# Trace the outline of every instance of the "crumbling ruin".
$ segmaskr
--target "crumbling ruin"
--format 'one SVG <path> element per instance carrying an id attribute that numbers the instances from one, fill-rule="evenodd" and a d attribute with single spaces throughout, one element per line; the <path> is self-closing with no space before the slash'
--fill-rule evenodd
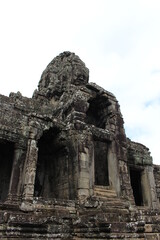
<path id="1" fill-rule="evenodd" d="M 19 92 L 11 93 L 9 97 L 0 95 L 0 216 L 0 239 L 12 239 L 134 239 L 160 239 L 160 208 L 159 204 L 160 194 L 160 166 L 153 165 L 149 150 L 143 145 L 126 138 L 120 107 L 114 95 L 93 83 L 89 83 L 89 71 L 81 60 L 73 53 L 65 52 L 54 58 L 43 73 L 37 89 L 34 93 L 32 98 L 23 97 Z"/>

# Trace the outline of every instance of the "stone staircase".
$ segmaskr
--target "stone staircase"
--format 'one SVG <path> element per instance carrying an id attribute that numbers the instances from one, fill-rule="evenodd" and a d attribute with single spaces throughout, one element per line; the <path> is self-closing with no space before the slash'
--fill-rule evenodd
<path id="1" fill-rule="evenodd" d="M 127 209 L 128 207 L 128 203 L 124 200 L 118 197 L 115 191 L 115 190 L 107 188 L 109 187 L 107 186 L 95 186 L 94 189 L 94 194 L 93 198 L 94 198 L 98 200 L 103 202 L 103 206 L 104 206 L 112 210 L 115 209 L 116 209 L 117 212 L 117 208 L 122 209 Z"/>
<path id="2" fill-rule="evenodd" d="M 86 240 L 87 239 L 98 239 L 96 240 L 109 239 L 115 240 L 117 239 L 136 240 L 141 239 L 145 240 L 156 239 L 160 239 L 159 236 L 160 227 L 156 226 L 152 224 L 152 220 L 159 223 L 160 219 L 157 213 L 157 220 L 151 219 L 152 211 L 144 211 L 136 209 L 130 209 L 128 203 L 125 199 L 119 198 L 114 190 L 104 186 L 94 186 L 94 193 L 91 199 L 87 203 L 80 207 L 77 215 L 79 218 L 77 222 L 77 218 L 74 224 L 74 229 L 76 237 L 72 239 L 76 240 L 81 238 Z M 155 212 L 152 217 L 156 216 Z"/>
<path id="3" fill-rule="evenodd" d="M 108 186 L 100 186 L 96 185 L 94 188 L 94 195 L 99 197 L 108 198 L 116 198 L 117 196 L 116 192 L 114 191 L 116 190 L 109 189 Z"/>

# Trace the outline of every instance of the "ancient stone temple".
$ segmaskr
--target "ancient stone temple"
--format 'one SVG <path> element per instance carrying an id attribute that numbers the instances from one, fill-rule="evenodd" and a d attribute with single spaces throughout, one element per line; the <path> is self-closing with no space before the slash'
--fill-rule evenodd
<path id="1" fill-rule="evenodd" d="M 52 60 L 42 74 L 37 90 L 35 90 L 32 98 L 23 97 L 19 92 L 11 93 L 9 97 L 0 95 L 0 239 L 66 239 L 71 240 L 86 239 L 160 239 L 160 167 L 153 164 L 149 149 L 143 145 L 132 141 L 126 137 L 119 104 L 114 95 L 93 83 L 89 83 L 89 71 L 81 60 L 74 53 L 64 52 Z"/>

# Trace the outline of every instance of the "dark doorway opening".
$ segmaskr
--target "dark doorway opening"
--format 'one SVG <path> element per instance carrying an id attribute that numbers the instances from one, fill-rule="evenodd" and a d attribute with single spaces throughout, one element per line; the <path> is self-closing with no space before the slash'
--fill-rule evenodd
<path id="1" fill-rule="evenodd" d="M 96 141 L 94 141 L 94 150 L 95 172 L 95 185 L 108 186 L 109 186 L 108 163 L 108 147 L 106 142 Z"/>
<path id="2" fill-rule="evenodd" d="M 0 201 L 2 201 L 2 202 L 6 200 L 8 193 L 10 182 L 11 173 L 12 169 L 12 165 L 14 156 L 14 143 L 6 141 L 0 140 Z"/>
<path id="3" fill-rule="evenodd" d="M 68 188 L 69 190 L 68 181 L 68 159 L 67 150 L 63 142 L 63 141 L 64 140 L 59 138 L 60 131 L 56 128 L 52 128 L 44 132 L 42 136 L 38 142 L 38 155 L 36 175 L 35 182 L 34 195 L 35 197 L 50 198 L 55 198 L 64 199 L 68 198 Z"/>
<path id="4" fill-rule="evenodd" d="M 86 123 L 93 125 L 94 125 L 99 128 L 105 129 L 108 113 L 108 106 L 111 105 L 111 104 L 106 97 L 97 95 L 99 96 L 95 97 L 97 98 L 91 99 L 89 101 L 89 107 L 87 112 L 86 113 Z"/>
<path id="5" fill-rule="evenodd" d="M 142 192 L 141 177 L 141 172 L 140 170 L 130 169 L 130 176 L 131 184 L 132 188 L 135 201 L 135 204 L 138 206 L 143 206 L 143 199 Z"/>

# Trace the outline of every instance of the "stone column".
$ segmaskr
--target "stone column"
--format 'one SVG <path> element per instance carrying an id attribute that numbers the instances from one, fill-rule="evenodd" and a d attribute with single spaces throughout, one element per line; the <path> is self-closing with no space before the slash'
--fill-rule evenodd
<path id="1" fill-rule="evenodd" d="M 156 192 L 155 181 L 153 173 L 153 167 L 151 166 L 146 166 L 144 171 L 143 172 L 141 178 L 142 176 L 141 183 L 142 181 L 142 186 L 144 201 L 147 201 L 145 202 L 143 203 L 147 205 L 152 208 L 155 209 L 158 207 L 158 202 Z"/>
<path id="2" fill-rule="evenodd" d="M 90 184 L 89 167 L 89 150 L 88 145 L 87 147 L 85 141 L 83 138 L 83 142 L 79 142 L 78 156 L 79 166 L 79 172 L 78 177 L 79 175 L 78 182 L 78 195 L 79 199 L 82 199 L 88 197 L 90 193 Z"/>
<path id="3" fill-rule="evenodd" d="M 95 177 L 95 169 L 94 154 L 94 145 L 93 138 L 91 142 L 90 140 L 89 153 L 89 177 L 90 183 L 89 188 L 90 192 L 90 196 L 92 196 L 94 193 Z"/>
<path id="4" fill-rule="evenodd" d="M 15 145 L 14 154 L 12 169 L 10 181 L 9 191 L 8 193 L 7 202 L 17 203 L 20 199 L 20 194 L 21 174 L 21 168 L 23 164 L 24 156 L 24 149 L 17 145 Z"/>
<path id="5" fill-rule="evenodd" d="M 36 142 L 36 140 L 30 139 L 28 141 L 28 146 L 26 158 L 25 164 L 24 177 L 24 183 L 23 200 L 25 202 L 32 203 L 33 199 L 34 191 L 34 185 L 35 181 L 36 169 L 37 160 L 38 150 Z"/>
<path id="6" fill-rule="evenodd" d="M 109 183 L 110 189 L 115 190 L 117 194 L 117 196 L 120 196 L 121 192 L 120 194 L 120 176 L 119 171 L 120 165 L 124 166 L 126 164 L 123 162 L 119 163 L 119 167 L 118 164 L 118 160 L 116 152 L 116 144 L 114 140 L 113 142 L 109 142 L 107 143 L 108 145 L 108 165 L 109 179 Z"/>

